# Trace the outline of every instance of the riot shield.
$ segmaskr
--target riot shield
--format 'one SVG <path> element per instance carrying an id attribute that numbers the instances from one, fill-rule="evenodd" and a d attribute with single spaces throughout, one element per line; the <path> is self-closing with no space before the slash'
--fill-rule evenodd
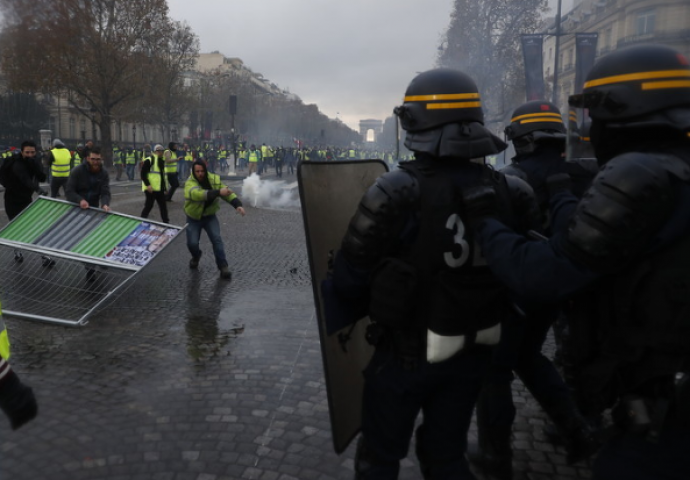
<path id="1" fill-rule="evenodd" d="M 301 162 L 298 166 L 297 175 L 311 271 L 313 289 L 322 353 L 334 448 L 337 454 L 343 452 L 361 428 L 361 403 L 363 388 L 363 378 L 362 371 L 371 357 L 373 349 L 365 340 L 365 330 L 370 321 L 366 317 L 334 331 L 333 321 L 327 322 L 325 296 L 322 286 L 327 277 L 329 256 L 339 248 L 350 220 L 354 214 L 360 199 L 376 178 L 387 171 L 386 163 L 379 160 L 362 160 L 358 161 L 319 162 Z"/>

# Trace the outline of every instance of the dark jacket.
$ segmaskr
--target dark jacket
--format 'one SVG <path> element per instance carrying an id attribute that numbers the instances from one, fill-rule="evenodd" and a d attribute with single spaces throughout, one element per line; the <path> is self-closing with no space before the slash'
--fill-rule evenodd
<path id="1" fill-rule="evenodd" d="M 71 172 L 65 189 L 67 200 L 75 203 L 79 203 L 83 199 L 87 201 L 90 206 L 98 208 L 101 205 L 110 205 L 111 196 L 109 186 L 109 176 L 107 171 L 103 168 L 97 173 L 90 172 L 88 164 L 84 163 L 74 168 Z"/>
<path id="2" fill-rule="evenodd" d="M 5 189 L 5 204 L 7 213 L 11 220 L 15 216 L 30 204 L 32 200 L 32 193 L 40 191 L 38 183 L 46 180 L 46 176 L 38 160 L 34 159 L 25 159 L 21 155 L 17 155 L 12 159 L 13 163 L 11 169 L 11 180 Z"/>

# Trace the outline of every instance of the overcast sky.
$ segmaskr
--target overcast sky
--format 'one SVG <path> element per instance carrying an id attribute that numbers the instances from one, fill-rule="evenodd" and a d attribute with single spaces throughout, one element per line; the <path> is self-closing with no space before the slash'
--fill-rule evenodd
<path id="1" fill-rule="evenodd" d="M 337 117 L 358 131 L 358 121 L 371 118 L 384 120 L 401 101 L 406 87 L 415 74 L 434 67 L 440 41 L 449 24 L 453 0 L 168 0 L 171 18 L 188 23 L 199 37 L 202 54 L 218 50 L 227 57 L 239 57 L 250 68 L 284 89 L 296 94 L 306 103 L 315 103 L 323 113 L 332 118 Z M 564 8 L 573 0 L 564 0 Z"/>

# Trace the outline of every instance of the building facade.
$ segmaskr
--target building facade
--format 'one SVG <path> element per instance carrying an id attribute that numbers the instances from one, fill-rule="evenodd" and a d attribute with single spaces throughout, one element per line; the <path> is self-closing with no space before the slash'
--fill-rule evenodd
<path id="1" fill-rule="evenodd" d="M 544 43 L 544 67 L 545 77 L 553 90 L 555 55 L 559 55 L 557 104 L 563 111 L 567 111 L 567 98 L 577 90 L 575 82 L 575 33 L 598 33 L 597 58 L 613 50 L 636 44 L 649 43 L 665 44 L 690 57 L 690 0 L 576 0 L 572 9 L 562 16 L 559 53 L 557 53 L 555 40 L 556 28 L 555 20 L 549 21 L 548 34 Z"/>

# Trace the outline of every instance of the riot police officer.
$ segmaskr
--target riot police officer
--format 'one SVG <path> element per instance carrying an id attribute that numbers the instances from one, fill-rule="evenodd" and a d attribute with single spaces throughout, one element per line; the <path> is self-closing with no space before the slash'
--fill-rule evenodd
<path id="1" fill-rule="evenodd" d="M 493 186 L 498 193 L 496 207 L 504 221 L 523 232 L 539 223 L 536 204 L 529 186 L 517 178 L 503 176 L 483 164 L 483 157 L 502 151 L 507 146 L 484 127 L 480 95 L 474 81 L 464 73 L 449 69 L 435 69 L 417 75 L 406 89 L 403 105 L 394 110 L 406 132 L 405 146 L 415 153 L 415 161 L 400 164 L 400 169 L 382 175 L 363 197 L 350 223 L 335 261 L 334 284 L 338 296 L 355 301 L 367 301 L 370 320 L 366 338 L 376 349 L 365 371 L 361 434 L 354 462 L 357 479 L 396 479 L 400 462 L 406 455 L 419 410 L 424 414 L 424 425 L 417 431 L 416 451 L 425 479 L 473 479 L 464 456 L 467 432 L 483 374 L 491 359 L 491 347 L 500 341 L 502 319 L 509 318 L 513 310 L 505 288 L 491 274 L 476 251 L 461 198 L 463 190 L 480 184 Z"/>
<path id="2" fill-rule="evenodd" d="M 570 341 L 575 342 L 579 363 L 576 387 L 595 412 L 611 408 L 614 427 L 593 465 L 594 479 L 690 479 L 690 354 L 688 302 L 688 276 L 690 272 L 690 61 L 677 51 L 660 45 L 641 45 L 618 50 L 601 58 L 588 73 L 582 94 L 570 98 L 571 106 L 588 109 L 591 120 L 590 138 L 601 169 L 577 207 L 566 228 L 554 233 L 548 242 L 529 242 L 495 217 L 494 192 L 482 186 L 463 195 L 475 222 L 484 253 L 493 272 L 522 297 L 538 301 L 555 298 L 570 299 L 573 307 L 570 317 Z M 568 200 L 568 178 L 561 173 L 546 179 L 551 192 L 551 209 Z"/>
<path id="3" fill-rule="evenodd" d="M 477 405 L 478 446 L 470 446 L 467 459 L 500 480 L 512 479 L 512 456 L 511 433 L 516 411 L 512 398 L 511 385 L 514 371 L 552 420 L 558 433 L 564 439 L 570 463 L 579 460 L 596 446 L 585 419 L 579 413 L 570 391 L 551 361 L 541 353 L 548 331 L 560 312 L 557 303 L 550 303 L 521 305 L 528 317 L 510 324 L 510 334 L 503 335 L 483 384 Z M 513 142 L 516 153 L 511 164 L 502 169 L 502 173 L 523 179 L 534 189 L 541 211 L 544 231 L 548 236 L 548 195 L 546 183 L 538 180 L 565 169 L 566 129 L 559 109 L 549 101 L 535 100 L 521 105 L 513 113 L 510 124 L 505 128 L 506 137 Z M 573 164 L 569 170 L 586 170 L 578 164 Z"/>

